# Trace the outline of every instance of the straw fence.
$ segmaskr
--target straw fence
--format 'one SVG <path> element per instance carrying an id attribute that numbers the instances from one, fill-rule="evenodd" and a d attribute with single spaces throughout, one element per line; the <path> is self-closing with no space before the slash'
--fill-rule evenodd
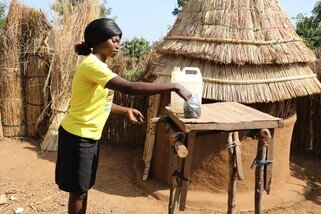
<path id="1" fill-rule="evenodd" d="M 144 144 L 146 128 L 146 123 L 142 124 L 134 124 L 130 122 L 126 115 L 110 114 L 104 129 L 102 136 L 101 142 L 117 144 L 135 144 L 142 145 Z M 115 92 L 114 97 L 114 103 L 120 105 L 125 106 L 130 108 L 134 108 L 142 112 L 143 116 L 147 114 L 148 106 L 148 98 L 140 96 L 132 96 Z"/>
<path id="2" fill-rule="evenodd" d="M 38 120 L 45 107 L 44 94 L 44 88 L 49 69 L 50 61 L 50 51 L 46 40 L 49 38 L 50 26 L 47 22 L 46 17 L 40 11 L 30 8 L 24 7 L 23 13 L 23 17 L 21 25 L 22 30 L 21 41 L 21 55 L 20 59 L 21 67 L 23 70 L 24 75 L 25 107 L 26 135 L 30 137 L 39 137 L 39 131 L 42 127 L 38 127 Z"/>
<path id="3" fill-rule="evenodd" d="M 0 91 L 2 123 L 4 136 L 7 137 L 25 136 L 25 117 L 23 102 L 23 86 L 22 82 L 23 74 L 20 65 L 20 46 L 16 44 L 20 44 L 21 28 L 20 22 L 22 15 L 22 9 L 20 4 L 15 0 L 13 0 L 10 5 L 9 12 L 2 34 L 0 48 L 1 55 L 0 60 Z"/>
<path id="4" fill-rule="evenodd" d="M 81 59 L 74 51 L 74 45 L 81 42 L 83 39 L 83 32 L 86 26 L 93 20 L 99 17 L 100 13 L 100 5 L 98 0 L 86 0 L 74 7 L 70 7 L 70 5 L 66 3 L 62 4 L 61 6 L 63 13 L 62 19 L 57 19 L 54 24 L 54 34 L 55 42 L 54 47 L 55 51 L 50 68 L 48 77 L 47 86 L 50 87 L 51 105 L 51 112 L 50 125 L 47 133 L 41 145 L 42 150 L 53 151 L 57 149 L 57 138 L 58 130 L 61 120 L 65 115 L 68 108 L 71 95 L 71 83 L 78 64 Z"/>
<path id="5" fill-rule="evenodd" d="M 103 131 L 102 136 L 101 142 L 109 143 L 126 144 L 136 144 L 143 145 L 144 143 L 146 133 L 146 123 L 142 124 L 132 124 L 128 119 L 126 115 L 110 114 L 106 124 Z M 133 96 L 115 92 L 113 102 L 116 104 L 139 110 L 143 115 L 147 115 L 148 108 L 149 106 L 148 101 L 148 97 L 144 96 Z M 117 56 L 108 63 L 111 70 L 124 78 L 128 79 L 127 72 L 128 64 L 129 63 L 123 55 L 121 53 Z M 145 72 L 140 72 L 133 81 L 143 81 L 145 76 Z M 147 63 L 149 65 L 148 61 L 154 59 L 155 55 L 151 55 L 149 59 L 145 59 L 140 62 L 142 67 L 145 67 Z"/>

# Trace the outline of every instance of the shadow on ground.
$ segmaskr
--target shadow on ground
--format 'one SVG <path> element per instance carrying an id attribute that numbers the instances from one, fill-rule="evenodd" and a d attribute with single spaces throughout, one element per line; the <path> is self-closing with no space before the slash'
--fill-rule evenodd
<path id="1" fill-rule="evenodd" d="M 310 154 L 293 154 L 291 157 L 291 162 L 290 166 L 292 171 L 293 176 L 302 180 L 306 180 L 307 182 L 307 190 L 305 194 L 305 199 L 309 200 L 318 205 L 321 205 L 321 172 L 320 168 L 321 166 L 321 162 L 320 157 L 316 157 Z"/>
<path id="2" fill-rule="evenodd" d="M 135 157 L 137 157 L 138 153 L 141 153 L 143 149 L 141 146 L 133 145 L 127 145 L 115 144 L 111 145 L 100 143 L 100 157 L 96 180 L 96 184 L 92 188 L 98 191 L 107 193 L 108 194 L 116 195 L 128 197 L 140 197 L 145 195 L 141 191 L 137 189 L 135 175 L 132 167 Z M 42 152 L 40 149 L 39 142 L 31 139 L 25 139 L 25 141 L 28 145 L 24 146 L 24 149 L 28 149 L 37 154 L 39 158 L 55 163 L 57 152 Z M 53 177 L 54 175 L 54 166 L 53 168 Z"/>

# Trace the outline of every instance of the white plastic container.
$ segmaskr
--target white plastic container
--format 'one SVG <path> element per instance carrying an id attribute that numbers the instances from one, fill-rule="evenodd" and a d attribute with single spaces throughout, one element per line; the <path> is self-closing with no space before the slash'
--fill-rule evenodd
<path id="1" fill-rule="evenodd" d="M 191 92 L 194 97 L 196 94 L 199 100 L 201 104 L 202 98 L 203 84 L 201 72 L 199 68 L 195 67 L 185 67 L 181 72 L 179 67 L 174 67 L 174 68 L 171 75 L 171 82 L 174 83 L 178 83 L 182 85 Z M 182 98 L 174 92 L 171 92 L 171 110 L 175 113 L 184 113 L 184 99 Z"/>

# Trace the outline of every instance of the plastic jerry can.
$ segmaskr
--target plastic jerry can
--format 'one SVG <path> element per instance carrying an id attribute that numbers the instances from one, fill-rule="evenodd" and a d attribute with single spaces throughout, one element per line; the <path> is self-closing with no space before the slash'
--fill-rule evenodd
<path id="1" fill-rule="evenodd" d="M 174 67 L 174 68 L 171 74 L 171 82 L 173 83 L 177 83 L 182 85 L 188 90 L 192 93 L 192 96 L 197 96 L 199 100 L 200 104 L 202 101 L 203 83 L 202 76 L 200 69 L 196 67 L 186 67 L 181 71 L 180 72 L 180 67 Z M 184 113 L 184 99 L 182 98 L 174 92 L 171 92 L 171 110 L 172 112 L 181 114 Z"/>

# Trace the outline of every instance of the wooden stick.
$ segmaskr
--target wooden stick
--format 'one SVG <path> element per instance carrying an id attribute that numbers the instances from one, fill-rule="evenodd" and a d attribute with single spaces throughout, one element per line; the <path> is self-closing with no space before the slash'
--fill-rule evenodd
<path id="1" fill-rule="evenodd" d="M 186 134 L 183 132 L 179 132 L 170 122 L 166 122 L 168 123 L 165 123 L 165 131 L 167 135 L 171 145 L 173 145 L 177 153 L 180 158 L 184 158 L 188 155 L 188 151 L 183 142 L 184 140 L 185 142 Z"/>
<path id="2" fill-rule="evenodd" d="M 240 145 L 241 144 L 239 138 L 239 134 L 238 132 L 234 132 L 233 134 L 234 138 L 235 149 L 236 165 L 237 172 L 238 178 L 238 180 L 244 180 L 244 174 L 242 160 L 242 155 Z"/>
<path id="3" fill-rule="evenodd" d="M 145 165 L 143 177 L 144 182 L 148 178 L 149 174 L 150 167 L 154 149 L 155 138 L 156 130 L 156 124 L 151 122 L 151 119 L 157 117 L 158 115 L 159 107 L 161 99 L 161 95 L 155 95 L 150 97 L 149 102 L 149 109 L 147 119 L 147 129 L 145 142 L 143 158 Z"/>
<path id="4" fill-rule="evenodd" d="M 177 203 L 181 201 L 182 195 L 182 189 L 183 189 L 182 185 L 183 183 L 182 178 L 181 178 L 178 176 L 175 177 L 177 185 L 175 192 L 174 199 L 173 197 L 172 213 L 175 213 L 178 204 Z M 178 161 L 178 168 L 177 168 L 179 173 L 183 174 L 184 168 L 184 164 L 185 160 L 176 156 L 176 157 Z M 185 181 L 184 183 L 186 183 Z"/>
<path id="5" fill-rule="evenodd" d="M 233 133 L 231 132 L 230 131 L 228 139 L 229 151 L 229 178 L 228 197 L 228 214 L 232 214 L 235 213 L 235 209 L 236 203 L 235 205 L 236 193 L 236 187 L 237 175 L 237 171 L 235 165 L 236 160 L 235 162 L 234 148 L 232 147 L 233 143 Z"/>
<path id="6" fill-rule="evenodd" d="M 174 208 L 174 192 L 176 191 L 177 187 L 176 177 L 173 174 L 175 169 L 177 169 L 177 158 L 175 153 L 172 147 L 170 149 L 170 157 L 169 161 L 170 161 L 169 165 L 170 179 L 170 194 L 169 199 L 168 212 L 169 214 L 173 214 L 175 209 Z"/>
<path id="7" fill-rule="evenodd" d="M 174 147 L 177 153 L 177 154 L 180 158 L 184 158 L 188 155 L 188 151 L 184 144 L 180 141 L 176 141 Z"/>
<path id="8" fill-rule="evenodd" d="M 192 162 L 192 158 L 194 146 L 195 141 L 196 133 L 195 131 L 192 131 L 188 133 L 187 145 L 189 152 L 188 156 L 185 158 L 184 165 L 184 177 L 189 179 Z M 187 195 L 187 191 L 188 181 L 184 181 L 182 185 L 182 191 L 180 201 L 179 211 L 184 211 L 185 209 Z"/>
<path id="9" fill-rule="evenodd" d="M 265 167 L 265 175 L 264 184 L 264 188 L 268 195 L 269 193 L 270 195 L 272 179 L 272 174 L 273 162 L 270 164 L 266 164 Z M 267 151 L 266 160 L 270 160 L 273 161 L 273 143 L 274 128 L 271 132 L 271 139 L 269 141 L 269 145 L 267 149 Z"/>
<path id="10" fill-rule="evenodd" d="M 268 129 L 264 129 L 260 130 L 258 143 L 256 160 L 257 164 L 255 172 L 255 214 L 261 214 L 262 212 L 262 198 L 264 182 L 264 162 L 266 159 L 266 143 L 269 138 L 271 138 L 271 135 Z"/>

